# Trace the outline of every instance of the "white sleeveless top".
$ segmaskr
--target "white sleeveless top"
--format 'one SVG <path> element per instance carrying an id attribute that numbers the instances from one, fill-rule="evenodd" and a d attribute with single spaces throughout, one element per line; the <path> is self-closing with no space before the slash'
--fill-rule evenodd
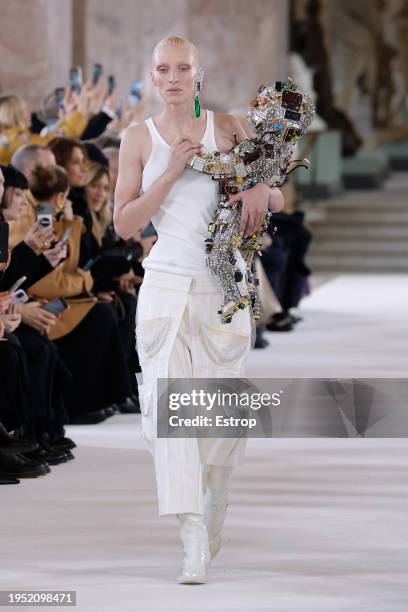
<path id="1" fill-rule="evenodd" d="M 187 167 L 183 173 L 175 182 L 160 207 L 151 220 L 158 237 L 149 254 L 142 262 L 143 268 L 185 275 L 209 275 L 210 271 L 206 264 L 205 239 L 209 237 L 208 225 L 212 220 L 217 205 L 218 181 L 213 181 L 211 177 Z M 170 145 L 162 138 L 151 117 L 144 121 L 149 129 L 152 141 L 152 150 L 143 172 L 142 181 L 142 192 L 147 191 L 154 181 L 166 170 L 170 155 Z M 206 130 L 202 140 L 203 150 L 208 152 L 217 150 L 215 140 L 213 111 L 206 110 Z"/>

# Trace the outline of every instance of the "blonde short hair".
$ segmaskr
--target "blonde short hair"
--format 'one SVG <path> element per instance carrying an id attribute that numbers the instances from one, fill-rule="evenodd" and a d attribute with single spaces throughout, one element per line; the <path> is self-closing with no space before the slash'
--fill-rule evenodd
<path id="1" fill-rule="evenodd" d="M 21 97 L 16 95 L 4 95 L 0 97 L 0 130 L 11 128 L 27 128 L 25 103 Z"/>
<path id="2" fill-rule="evenodd" d="M 179 46 L 184 45 L 188 46 L 192 52 L 195 63 L 199 66 L 199 55 L 198 50 L 194 44 L 191 41 L 184 37 L 175 35 L 173 35 L 162 39 L 158 42 L 153 51 L 152 58 L 152 68 L 154 68 L 154 63 L 156 54 L 164 47 L 171 45 Z"/>

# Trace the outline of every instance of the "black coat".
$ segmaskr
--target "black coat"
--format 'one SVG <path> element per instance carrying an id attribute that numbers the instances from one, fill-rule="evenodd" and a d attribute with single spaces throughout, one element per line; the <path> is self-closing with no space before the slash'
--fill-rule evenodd
<path id="1" fill-rule="evenodd" d="M 104 132 L 107 126 L 112 120 L 112 118 L 104 112 L 101 111 L 89 119 L 87 126 L 81 136 L 81 140 L 85 140 L 89 139 L 96 138 Z M 39 134 L 46 125 L 47 124 L 40 120 L 36 113 L 31 113 L 31 132 Z"/>
<path id="2" fill-rule="evenodd" d="M 16 281 L 23 276 L 27 276 L 26 280 L 20 287 L 26 289 L 53 270 L 53 268 L 44 255 L 38 255 L 22 240 L 12 251 L 10 264 L 0 277 L 0 291 L 8 291 Z"/>

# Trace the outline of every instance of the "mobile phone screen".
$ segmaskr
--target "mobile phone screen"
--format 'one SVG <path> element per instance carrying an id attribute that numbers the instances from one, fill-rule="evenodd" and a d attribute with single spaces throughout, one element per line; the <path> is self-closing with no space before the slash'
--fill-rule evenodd
<path id="1" fill-rule="evenodd" d="M 42 306 L 43 309 L 54 314 L 57 314 L 63 312 L 68 306 L 66 302 L 63 298 L 55 298 L 46 304 Z"/>
<path id="2" fill-rule="evenodd" d="M 109 75 L 108 78 L 108 94 L 111 95 L 115 87 L 115 79 L 114 75 Z"/>
<path id="3" fill-rule="evenodd" d="M 102 74 L 102 64 L 98 63 L 94 63 L 93 68 L 92 81 L 93 85 L 96 85 L 98 83 L 99 79 Z"/>
<path id="4" fill-rule="evenodd" d="M 133 80 L 131 83 L 129 92 L 129 96 L 128 100 L 129 106 L 135 106 L 140 102 L 142 93 L 142 82 L 139 80 Z"/>
<path id="5" fill-rule="evenodd" d="M 82 85 L 82 72 L 80 67 L 75 67 L 77 68 L 71 68 L 70 73 L 70 84 L 72 91 L 76 93 L 80 93 Z"/>
<path id="6" fill-rule="evenodd" d="M 56 88 L 55 91 L 55 97 L 56 103 L 58 110 L 63 109 L 63 104 L 65 93 L 65 88 Z"/>
<path id="7" fill-rule="evenodd" d="M 64 243 L 65 243 L 72 230 L 72 228 L 70 227 L 66 229 L 61 239 L 61 242 Z"/>

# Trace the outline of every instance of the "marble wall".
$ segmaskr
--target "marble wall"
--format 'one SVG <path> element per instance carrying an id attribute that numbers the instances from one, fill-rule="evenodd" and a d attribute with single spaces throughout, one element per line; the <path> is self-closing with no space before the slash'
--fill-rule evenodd
<path id="1" fill-rule="evenodd" d="M 0 29 L 0 93 L 17 93 L 26 97 L 36 108 L 40 106 L 45 96 L 66 79 L 72 59 L 72 7 L 71 0 L 1 0 Z"/>
<path id="2" fill-rule="evenodd" d="M 3 88 L 23 93 L 36 105 L 41 101 L 46 91 L 51 91 L 65 77 L 71 64 L 81 64 L 88 75 L 94 61 L 103 62 L 106 73 L 114 73 L 125 97 L 131 79 L 139 78 L 143 80 L 150 110 L 157 110 L 159 102 L 148 83 L 152 49 L 163 36 L 179 33 L 188 37 L 199 47 L 203 66 L 206 71 L 203 101 L 216 109 L 244 108 L 260 83 L 286 77 L 288 0 L 167 0 L 63 0 L 2 0 L 2 18 L 0 26 L 0 48 L 1 52 L 0 79 Z"/>
<path id="3" fill-rule="evenodd" d="M 96 59 L 105 63 L 117 75 L 125 90 L 132 79 L 140 78 L 144 81 L 146 93 L 152 109 L 157 109 L 159 103 L 149 84 L 149 75 L 152 51 L 156 43 L 165 36 L 172 34 L 184 35 L 191 39 L 199 49 L 203 66 L 206 72 L 203 102 L 220 109 L 245 106 L 261 82 L 286 76 L 288 5 L 286 0 L 227 0 L 171 0 L 165 3 L 160 0 L 120 0 L 121 11 L 109 0 L 87 0 L 88 10 L 88 23 L 85 64 L 89 67 Z"/>

